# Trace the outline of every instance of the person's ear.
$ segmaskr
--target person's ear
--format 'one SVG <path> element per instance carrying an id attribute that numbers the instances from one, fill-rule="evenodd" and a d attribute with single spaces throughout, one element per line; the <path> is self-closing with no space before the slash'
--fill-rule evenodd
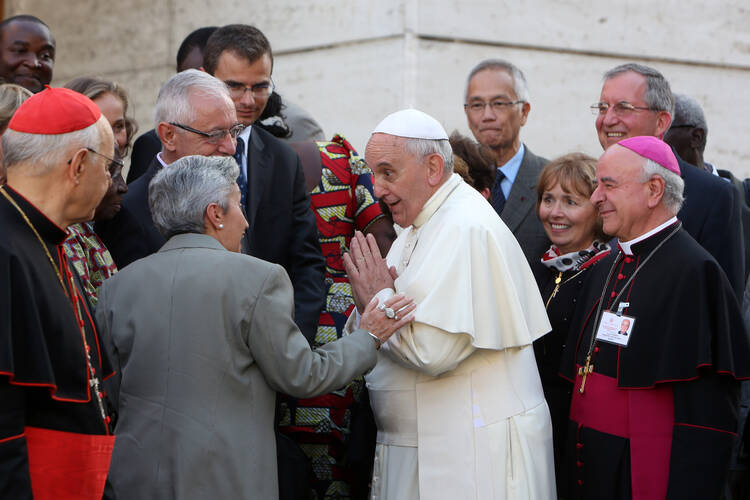
<path id="1" fill-rule="evenodd" d="M 86 167 L 85 163 L 88 156 L 88 150 L 85 148 L 78 148 L 73 155 L 71 159 L 68 163 L 68 167 L 66 170 L 66 176 L 70 181 L 76 185 L 80 183 L 80 179 L 84 172 Z"/>
<path id="2" fill-rule="evenodd" d="M 663 136 L 669 128 L 672 122 L 672 118 L 669 112 L 665 111 L 657 111 L 657 119 L 655 131 L 654 136 L 658 138 L 663 140 Z"/>
<path id="3" fill-rule="evenodd" d="M 647 206 L 651 209 L 656 207 L 661 201 L 664 195 L 666 182 L 661 176 L 654 174 L 646 183 L 648 190 Z"/>
<path id="4" fill-rule="evenodd" d="M 442 156 L 436 153 L 433 153 L 427 157 L 426 161 L 427 177 L 428 186 L 435 187 L 439 185 L 443 178 L 444 174 L 444 162 Z"/>
<path id="5" fill-rule="evenodd" d="M 524 126 L 528 117 L 529 112 L 531 107 L 529 102 L 524 102 L 522 103 L 521 116 L 521 121 L 519 125 Z"/>
<path id="6" fill-rule="evenodd" d="M 223 222 L 225 217 L 225 213 L 223 209 L 216 203 L 210 203 L 206 208 L 204 217 L 206 221 L 206 226 L 211 228 L 217 231 L 223 228 Z"/>
<path id="7" fill-rule="evenodd" d="M 172 152 L 176 150 L 176 131 L 174 126 L 168 123 L 164 122 L 160 122 L 157 127 L 157 133 L 164 149 L 168 151 Z"/>

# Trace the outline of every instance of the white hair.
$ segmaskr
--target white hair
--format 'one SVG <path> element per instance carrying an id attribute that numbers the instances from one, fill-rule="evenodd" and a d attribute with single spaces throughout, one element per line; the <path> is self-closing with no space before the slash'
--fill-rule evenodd
<path id="1" fill-rule="evenodd" d="M 510 75 L 513 81 L 513 87 L 518 101 L 529 102 L 530 99 L 527 82 L 524 73 L 518 67 L 511 63 L 502 59 L 488 59 L 482 61 L 473 68 L 469 74 L 466 85 L 465 94 L 465 102 L 468 98 L 468 89 L 471 79 L 478 73 L 485 70 L 495 70 L 504 71 Z"/>
<path id="2" fill-rule="evenodd" d="M 684 180 L 680 176 L 657 163 L 649 159 L 645 159 L 643 166 L 643 175 L 642 182 L 646 182 L 654 175 L 660 176 L 665 182 L 665 188 L 662 200 L 663 204 L 673 215 L 677 215 L 683 203 Z"/>
<path id="3" fill-rule="evenodd" d="M 204 215 L 206 208 L 212 203 L 216 203 L 226 212 L 228 205 L 228 197 L 239 174 L 239 167 L 233 157 L 210 157 L 193 155 L 181 158 L 163 169 L 154 177 L 149 185 L 149 203 L 155 225 L 162 235 L 167 239 L 176 234 L 185 233 L 205 233 Z"/>
<path id="4" fill-rule="evenodd" d="M 154 112 L 155 129 L 160 122 L 189 124 L 195 120 L 195 111 L 190 104 L 189 100 L 191 96 L 197 95 L 223 97 L 234 108 L 233 102 L 226 84 L 205 72 L 193 69 L 189 69 L 176 74 L 164 83 L 159 92 Z"/>
<path id="5" fill-rule="evenodd" d="M 437 154 L 442 157 L 444 164 L 444 173 L 449 174 L 453 172 L 453 152 L 449 140 L 445 139 L 434 140 L 428 139 L 407 138 L 404 146 L 404 150 L 422 159 L 432 154 Z"/>
<path id="6" fill-rule="evenodd" d="M 65 157 L 75 147 L 85 148 L 89 147 L 99 152 L 103 139 L 98 123 L 107 119 L 102 115 L 97 122 L 81 130 L 62 134 L 37 134 L 21 132 L 9 129 L 2 135 L 3 164 L 6 169 L 12 169 L 20 165 L 24 166 L 25 174 L 34 176 L 46 174 L 55 167 L 71 159 Z M 111 155 L 111 151 L 103 154 Z M 106 126 L 110 127 L 107 121 Z"/>

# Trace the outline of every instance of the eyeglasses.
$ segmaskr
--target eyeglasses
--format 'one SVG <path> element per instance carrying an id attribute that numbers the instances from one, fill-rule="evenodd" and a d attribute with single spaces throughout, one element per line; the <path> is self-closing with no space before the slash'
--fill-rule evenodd
<path id="1" fill-rule="evenodd" d="M 244 128 L 244 125 L 237 123 L 228 129 L 222 129 L 206 132 L 175 122 L 170 122 L 171 125 L 207 138 L 210 144 L 218 144 L 228 133 L 234 141 Z"/>
<path id="2" fill-rule="evenodd" d="M 629 115 L 637 110 L 656 111 L 649 107 L 636 106 L 625 101 L 621 101 L 611 106 L 607 103 L 601 102 L 596 103 L 590 106 L 592 114 L 597 115 L 605 115 L 610 108 L 611 107 L 617 117 L 621 117 Z"/>
<path id="3" fill-rule="evenodd" d="M 515 101 L 511 101 L 495 100 L 488 103 L 480 101 L 476 101 L 464 104 L 464 108 L 473 114 L 479 114 L 484 111 L 485 107 L 489 105 L 493 112 L 500 113 L 510 108 L 510 106 L 523 103 L 526 102 L 521 100 Z"/>
<path id="4" fill-rule="evenodd" d="M 671 124 L 670 129 L 683 128 L 696 128 L 696 125 L 690 124 L 682 124 L 678 125 L 672 125 Z"/>
<path id="5" fill-rule="evenodd" d="M 121 171 L 124 166 L 124 162 L 121 160 L 113 158 L 98 152 L 92 148 L 86 147 L 85 149 L 90 152 L 94 154 L 103 157 L 109 161 L 108 169 L 112 178 L 114 178 Z M 72 158 L 67 161 L 68 165 L 72 163 Z M 114 175 L 112 172 L 115 171 Z"/>
<path id="6" fill-rule="evenodd" d="M 239 82 L 229 80 L 224 82 L 229 89 L 230 94 L 233 99 L 238 99 L 244 96 L 245 92 L 249 91 L 254 98 L 260 98 L 258 99 L 268 98 L 274 90 L 275 86 L 272 80 L 265 82 L 255 84 L 251 86 L 246 86 Z"/>

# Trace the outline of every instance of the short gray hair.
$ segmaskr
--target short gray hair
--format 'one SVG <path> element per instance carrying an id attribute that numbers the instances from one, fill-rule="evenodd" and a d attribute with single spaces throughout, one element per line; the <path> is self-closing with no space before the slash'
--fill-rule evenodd
<path id="1" fill-rule="evenodd" d="M 444 173 L 448 174 L 453 172 L 453 152 L 449 140 L 445 139 L 435 140 L 427 139 L 407 138 L 404 147 L 405 151 L 416 156 L 417 158 L 422 159 L 432 154 L 437 154 L 442 157 L 444 164 Z"/>
<path id="2" fill-rule="evenodd" d="M 507 72 L 512 78 L 514 87 L 514 91 L 518 100 L 528 102 L 530 98 L 529 95 L 527 82 L 523 72 L 518 67 L 507 61 L 502 59 L 487 59 L 476 65 L 471 71 L 467 79 L 465 94 L 465 102 L 468 97 L 468 91 L 469 83 L 474 76 L 478 73 L 485 70 L 501 70 Z"/>
<path id="3" fill-rule="evenodd" d="M 193 69 L 189 69 L 176 74 L 164 83 L 159 92 L 154 112 L 155 128 L 161 122 L 174 122 L 186 124 L 195 121 L 195 111 L 190 105 L 189 100 L 192 95 L 198 95 L 224 97 L 233 108 L 234 106 L 226 84 L 205 72 Z"/>
<path id="4" fill-rule="evenodd" d="M 100 123 L 104 120 L 106 127 L 110 127 L 103 114 L 95 123 L 81 130 L 62 134 L 34 134 L 8 129 L 2 136 L 3 164 L 7 170 L 23 164 L 27 175 L 36 176 L 45 174 L 71 158 L 66 158 L 71 149 L 78 147 L 82 148 L 89 147 L 99 152 L 103 138 L 101 134 Z M 102 152 L 108 156 L 113 152 Z"/>
<path id="5" fill-rule="evenodd" d="M 666 111 L 673 115 L 674 113 L 674 98 L 669 83 L 663 75 L 655 69 L 648 66 L 635 63 L 627 63 L 618 66 L 606 72 L 602 80 L 606 81 L 627 72 L 634 72 L 643 76 L 646 81 L 646 91 L 644 97 L 645 102 L 651 110 L 660 111 Z"/>
<path id="6" fill-rule="evenodd" d="M 701 128 L 705 131 L 707 137 L 708 130 L 703 110 L 699 103 L 693 98 L 683 94 L 674 94 L 674 112 L 672 125 L 684 125 L 688 124 L 694 127 Z"/>
<path id="7" fill-rule="evenodd" d="M 149 186 L 149 203 L 154 224 L 163 236 L 168 239 L 176 234 L 187 233 L 205 233 L 204 213 L 209 204 L 216 203 L 226 212 L 228 205 L 228 198 L 239 174 L 239 168 L 233 157 L 209 157 L 194 155 L 186 156 L 163 168 L 152 180 Z"/>
<path id="8" fill-rule="evenodd" d="M 660 176 L 665 182 L 665 190 L 662 199 L 662 203 L 673 215 L 677 215 L 683 203 L 684 180 L 678 175 L 650 159 L 645 159 L 642 169 L 643 173 L 642 182 L 646 182 L 654 175 Z"/>

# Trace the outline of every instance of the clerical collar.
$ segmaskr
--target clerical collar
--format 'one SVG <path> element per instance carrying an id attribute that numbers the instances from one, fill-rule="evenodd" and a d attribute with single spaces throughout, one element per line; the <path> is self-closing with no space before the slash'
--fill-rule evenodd
<path id="1" fill-rule="evenodd" d="M 421 227 L 439 208 L 447 198 L 460 183 L 463 182 L 459 174 L 453 173 L 449 179 L 429 198 L 418 215 L 415 219 L 412 225 L 416 228 Z"/>
<path id="2" fill-rule="evenodd" d="M 645 240 L 658 233 L 677 222 L 677 217 L 673 216 L 672 218 L 644 234 L 626 242 L 618 242 L 619 247 L 624 254 L 629 256 L 634 255 L 633 249 L 632 247 L 638 243 Z"/>
<path id="3" fill-rule="evenodd" d="M 10 186 L 6 184 L 3 187 L 11 198 L 18 204 L 43 239 L 51 245 L 56 245 L 61 243 L 66 239 L 68 235 L 67 231 L 59 226 L 49 218 L 21 194 L 16 191 Z M 0 197 L 4 202 L 8 201 Z"/>

